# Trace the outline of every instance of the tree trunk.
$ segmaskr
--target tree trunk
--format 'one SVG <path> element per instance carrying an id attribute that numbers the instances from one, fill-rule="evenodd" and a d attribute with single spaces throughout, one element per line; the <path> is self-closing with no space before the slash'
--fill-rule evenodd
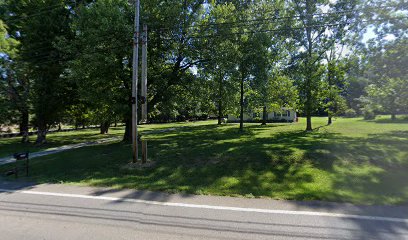
<path id="1" fill-rule="evenodd" d="M 262 125 L 266 125 L 267 119 L 267 110 L 266 106 L 263 106 L 263 114 Z"/>
<path id="2" fill-rule="evenodd" d="M 241 77 L 240 94 L 240 128 L 239 128 L 242 133 L 243 130 L 243 121 L 244 115 L 243 117 L 244 109 L 244 77 L 243 73 Z"/>
<path id="3" fill-rule="evenodd" d="M 46 143 L 46 140 L 47 128 L 46 124 L 40 123 L 38 127 L 37 136 L 37 138 L 35 144 L 37 145 L 41 145 Z"/>
<path id="4" fill-rule="evenodd" d="M 222 123 L 222 116 L 223 118 L 222 113 L 222 107 L 221 98 L 219 99 L 218 108 L 218 125 L 221 125 Z"/>
<path id="5" fill-rule="evenodd" d="M 332 123 L 332 116 L 329 116 L 328 119 L 328 125 L 331 125 Z"/>
<path id="6" fill-rule="evenodd" d="M 62 130 L 61 123 L 58 123 L 58 130 L 56 131 L 61 131 Z"/>
<path id="7" fill-rule="evenodd" d="M 312 112 L 312 90 L 311 92 L 312 85 L 311 87 L 312 79 L 312 53 L 313 45 L 312 34 L 312 30 L 311 26 L 307 26 L 306 29 L 307 38 L 308 46 L 308 53 L 307 62 L 306 66 L 308 66 L 306 78 L 306 104 L 305 109 L 307 121 L 306 131 L 312 131 L 311 110 Z M 311 0 L 307 0 L 306 3 L 307 21 L 305 22 L 309 25 L 311 25 L 313 19 L 311 6 L 312 2 Z"/>
<path id="8" fill-rule="evenodd" d="M 393 112 L 391 114 L 391 120 L 394 120 L 392 121 L 396 120 L 396 114 L 397 113 Z"/>
<path id="9" fill-rule="evenodd" d="M 219 79 L 218 100 L 218 125 L 221 125 L 222 123 L 222 103 L 223 91 L 222 86 L 223 88 L 222 84 L 223 76 L 222 77 L 220 73 Z"/>
<path id="10" fill-rule="evenodd" d="M 110 123 L 108 122 L 103 122 L 100 126 L 100 134 L 107 134 L 109 129 Z"/>
<path id="11" fill-rule="evenodd" d="M 20 125 L 20 133 L 22 137 L 21 143 L 28 143 L 29 141 L 29 115 L 28 111 L 23 111 L 22 114 Z"/>
<path id="12" fill-rule="evenodd" d="M 313 130 L 312 127 L 311 114 L 309 113 L 311 112 L 307 113 L 307 124 L 306 131 L 311 131 Z"/>
<path id="13" fill-rule="evenodd" d="M 312 115 L 312 105 L 311 98 L 312 93 L 311 92 L 310 87 L 309 85 L 306 94 L 305 111 L 306 118 L 307 122 L 306 131 L 312 131 L 312 119 L 311 121 Z"/>
<path id="14" fill-rule="evenodd" d="M 124 143 L 125 142 L 132 142 L 132 136 L 131 132 L 132 126 L 132 122 L 131 118 L 127 118 L 125 121 L 125 130 L 123 138 Z"/>
<path id="15" fill-rule="evenodd" d="M 311 131 L 313 130 L 312 125 L 312 119 L 311 121 L 312 116 L 311 107 L 312 109 L 311 102 L 311 94 L 310 90 L 307 92 L 306 99 L 307 97 L 305 109 L 306 118 L 307 122 L 306 131 Z"/>

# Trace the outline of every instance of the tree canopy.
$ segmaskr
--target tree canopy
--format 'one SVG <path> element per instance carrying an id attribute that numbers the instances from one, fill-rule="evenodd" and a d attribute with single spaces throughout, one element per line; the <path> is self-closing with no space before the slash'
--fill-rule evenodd
<path id="1" fill-rule="evenodd" d="M 141 2 L 141 24 L 148 25 L 148 116 L 150 122 L 177 121 L 191 119 L 204 119 L 217 115 L 220 125 L 224 117 L 230 114 L 240 117 L 240 130 L 244 128 L 243 114 L 248 113 L 264 113 L 290 107 L 307 118 L 307 130 L 312 130 L 311 115 L 328 115 L 328 124 L 332 124 L 331 117 L 343 114 L 348 107 L 357 113 L 388 113 L 394 116 L 407 110 L 407 26 L 406 7 L 403 1 L 350 0 L 232 1 L 187 0 L 183 1 L 150 0 Z M 131 78 L 134 5 L 126 0 L 73 1 L 69 0 L 4 0 L 0 6 L 0 48 L 2 79 L 0 91 L 1 124 L 19 123 L 22 131 L 27 133 L 29 125 L 38 130 L 37 144 L 45 143 L 48 128 L 62 122 L 82 126 L 96 124 L 101 125 L 101 133 L 106 133 L 111 123 L 122 122 L 127 126 L 124 139 L 129 140 L 131 109 Z"/>

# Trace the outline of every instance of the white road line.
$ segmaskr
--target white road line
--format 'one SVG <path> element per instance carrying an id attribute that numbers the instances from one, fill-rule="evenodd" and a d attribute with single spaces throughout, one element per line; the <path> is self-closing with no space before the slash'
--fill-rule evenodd
<path id="1" fill-rule="evenodd" d="M 229 211 L 250 212 L 263 213 L 274 214 L 297 215 L 314 216 L 357 219 L 361 220 L 384 221 L 391 222 L 408 223 L 408 219 L 404 218 L 385 217 L 377 216 L 357 215 L 351 214 L 335 213 L 323 212 L 301 211 L 281 210 L 250 208 L 219 206 L 208 205 L 192 204 L 185 203 L 165 202 L 143 200 L 127 198 L 114 197 L 73 194 L 64 193 L 44 192 L 37 191 L 19 190 L 0 189 L 0 192 L 15 193 L 61 197 L 76 198 L 89 199 L 109 201 L 117 201 L 135 203 L 139 203 L 152 205 L 167 206 L 176 207 L 195 208 L 200 209 L 223 210 Z"/>

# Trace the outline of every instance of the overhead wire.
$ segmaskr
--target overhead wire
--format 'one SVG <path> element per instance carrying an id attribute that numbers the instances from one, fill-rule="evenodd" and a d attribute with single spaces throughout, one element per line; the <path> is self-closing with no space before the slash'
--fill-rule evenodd
<path id="1" fill-rule="evenodd" d="M 50 12 L 57 10 L 62 10 L 61 6 L 62 7 L 67 7 L 61 4 L 56 4 L 54 5 L 39 9 L 36 13 L 30 14 L 23 16 L 13 16 L 11 15 L 9 19 L 5 19 L 6 22 L 15 22 L 32 17 L 41 15 L 45 13 Z"/>
<path id="2" fill-rule="evenodd" d="M 346 23 L 320 24 L 307 26 L 297 27 L 289 27 L 274 29 L 261 29 L 253 31 L 244 31 L 232 33 L 215 33 L 203 35 L 199 35 L 202 33 L 195 30 L 188 32 L 190 36 L 187 38 L 192 39 L 207 38 L 219 36 L 237 35 L 258 33 L 267 32 L 279 32 L 286 31 L 299 30 L 304 29 L 308 27 L 316 28 L 333 26 L 346 25 L 363 22 L 374 21 L 380 21 L 394 19 L 403 19 L 400 17 L 396 18 L 380 19 L 376 19 L 363 21 L 358 21 Z M 251 26 L 257 25 L 258 29 L 263 24 L 281 23 L 287 20 L 295 20 L 299 18 L 306 17 L 303 15 L 296 15 L 292 16 L 278 17 L 266 18 L 262 18 L 249 20 L 244 22 L 240 21 L 218 23 L 198 24 L 185 27 L 188 28 L 211 27 L 226 26 L 232 26 L 230 27 L 222 27 L 221 30 L 224 30 L 238 27 L 239 26 L 245 26 L 249 27 Z M 351 10 L 340 11 L 334 12 L 320 13 L 316 13 L 312 14 L 312 17 L 320 16 L 327 17 L 333 15 L 337 15 L 343 13 L 351 13 L 360 11 L 360 9 L 353 9 Z M 32 16 L 36 16 L 42 13 L 47 12 L 53 11 L 60 7 L 61 7 L 60 3 L 54 6 L 50 6 L 45 9 L 47 9 L 35 14 L 28 15 L 21 18 L 26 18 Z M 27 58 L 28 60 L 48 58 L 50 53 L 44 53 L 44 55 L 41 54 L 32 58 Z M 44 46 L 35 50 L 44 50 L 54 48 L 54 46 Z M 150 29 L 151 33 L 153 31 L 163 33 L 163 30 L 170 30 L 167 28 L 160 28 L 159 31 Z M 168 38 L 162 38 L 165 40 L 173 40 Z M 7 21 L 14 21 L 12 19 Z M 109 33 L 105 35 L 112 35 Z"/>

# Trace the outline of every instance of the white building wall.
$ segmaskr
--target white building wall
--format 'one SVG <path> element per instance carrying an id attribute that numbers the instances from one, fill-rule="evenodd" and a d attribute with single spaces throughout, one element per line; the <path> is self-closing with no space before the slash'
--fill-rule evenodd
<path id="1" fill-rule="evenodd" d="M 238 121 L 240 120 L 240 116 L 236 116 L 229 114 L 228 117 L 228 121 Z M 252 117 L 249 117 L 251 116 L 245 113 L 244 114 L 244 121 L 252 120 Z"/>

